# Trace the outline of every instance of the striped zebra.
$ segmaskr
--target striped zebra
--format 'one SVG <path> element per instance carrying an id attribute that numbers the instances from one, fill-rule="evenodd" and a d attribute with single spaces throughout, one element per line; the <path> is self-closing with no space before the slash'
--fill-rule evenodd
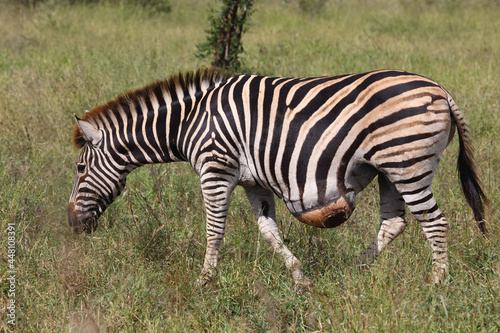
<path id="1" fill-rule="evenodd" d="M 387 70 L 341 76 L 304 78 L 285 78 L 248 75 L 231 76 L 216 70 L 200 70 L 184 74 L 179 74 L 118 97 L 89 111 L 80 120 L 75 114 L 74 144 L 82 150 L 77 163 L 77 172 L 68 207 L 69 225 L 77 232 L 92 232 L 97 226 L 97 219 L 122 191 L 128 174 L 143 164 L 188 161 L 201 179 L 201 189 L 205 203 L 207 243 L 205 258 L 199 284 L 204 285 L 215 276 L 220 244 L 224 234 L 230 196 L 236 185 L 243 185 L 256 217 L 261 234 L 283 258 L 298 288 L 308 288 L 313 284 L 302 272 L 300 263 L 283 242 L 276 223 L 275 196 L 279 197 L 298 220 L 316 227 L 334 228 L 346 221 L 355 208 L 355 197 L 378 175 L 381 221 L 377 236 L 362 255 L 362 262 L 369 263 L 394 239 L 405 230 L 405 204 L 420 224 L 431 246 L 433 259 L 433 282 L 442 282 L 448 269 L 447 245 L 448 223 L 438 207 L 431 190 L 431 182 L 440 157 L 457 129 L 459 141 L 458 169 L 463 191 L 481 231 L 486 234 L 483 203 L 486 199 L 475 169 L 468 129 L 463 115 L 448 92 L 438 84 L 424 77 L 401 71 Z"/>

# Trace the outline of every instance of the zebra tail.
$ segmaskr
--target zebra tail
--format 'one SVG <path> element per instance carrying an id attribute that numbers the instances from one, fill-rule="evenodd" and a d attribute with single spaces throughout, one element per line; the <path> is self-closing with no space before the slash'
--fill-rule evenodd
<path id="1" fill-rule="evenodd" d="M 474 150 L 471 144 L 471 140 L 468 126 L 462 113 L 454 101 L 450 94 L 446 92 L 447 97 L 453 119 L 456 125 L 459 139 L 459 153 L 457 163 L 457 167 L 461 184 L 462 190 L 467 201 L 473 211 L 476 222 L 484 237 L 488 236 L 484 216 L 484 205 L 489 202 L 482 188 L 484 186 L 478 176 L 474 159 Z"/>

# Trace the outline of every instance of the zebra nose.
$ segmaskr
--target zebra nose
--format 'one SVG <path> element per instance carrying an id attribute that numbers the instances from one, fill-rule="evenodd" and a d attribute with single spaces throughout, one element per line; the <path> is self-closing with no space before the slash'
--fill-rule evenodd
<path id="1" fill-rule="evenodd" d="M 83 231 L 82 224 L 75 211 L 75 206 L 73 202 L 68 203 L 68 221 L 70 226 L 73 230 L 76 233 L 80 233 Z"/>

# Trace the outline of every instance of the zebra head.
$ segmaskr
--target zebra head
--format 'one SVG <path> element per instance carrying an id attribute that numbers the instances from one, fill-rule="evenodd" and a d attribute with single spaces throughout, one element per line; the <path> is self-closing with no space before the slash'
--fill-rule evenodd
<path id="1" fill-rule="evenodd" d="M 104 144 L 105 141 L 103 131 L 99 130 L 93 123 L 93 121 L 80 119 L 75 116 L 78 125 L 75 129 L 74 141 L 77 146 L 82 148 L 77 164 L 76 175 L 68 206 L 68 221 L 74 232 L 79 233 L 83 232 L 90 233 L 96 229 L 98 225 L 97 221 L 99 217 L 105 210 L 119 195 L 125 186 L 127 173 L 126 168 L 122 159 L 118 162 L 109 153 Z"/>

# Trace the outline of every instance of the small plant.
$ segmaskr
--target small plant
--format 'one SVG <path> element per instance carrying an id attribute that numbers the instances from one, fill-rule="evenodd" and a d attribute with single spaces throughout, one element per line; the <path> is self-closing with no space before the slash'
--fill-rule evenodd
<path id="1" fill-rule="evenodd" d="M 214 9 L 209 17 L 210 28 L 206 30 L 207 37 L 205 42 L 197 45 L 197 57 L 202 58 L 212 57 L 212 66 L 227 69 L 237 70 L 241 66 L 238 57 L 243 51 L 241 40 L 242 35 L 244 31 L 244 26 L 247 19 L 251 12 L 251 8 L 253 4 L 253 0 L 223 0 L 222 8 L 218 11 Z"/>

